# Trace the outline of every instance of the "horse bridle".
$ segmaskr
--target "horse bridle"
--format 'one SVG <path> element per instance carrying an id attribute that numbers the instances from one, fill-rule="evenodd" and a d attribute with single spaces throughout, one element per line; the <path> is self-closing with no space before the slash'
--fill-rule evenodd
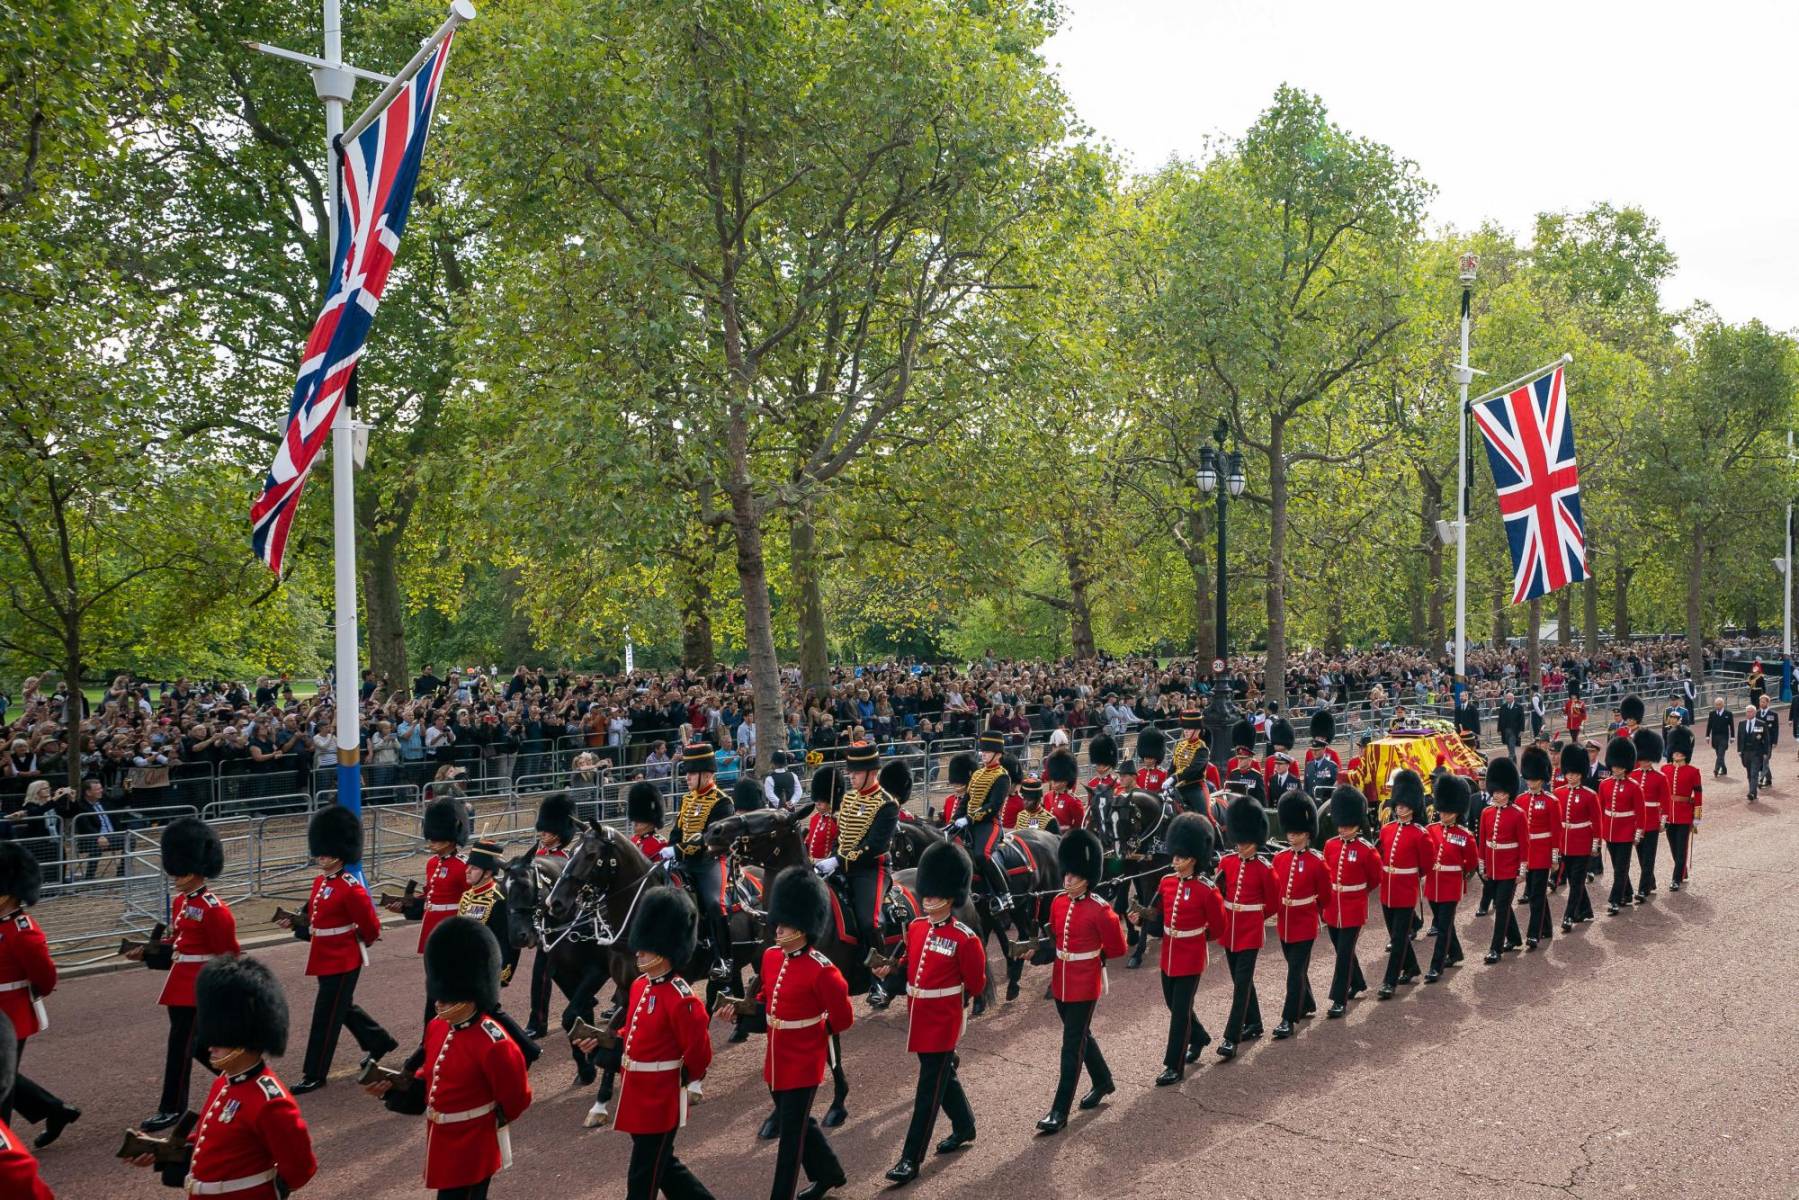
<path id="1" fill-rule="evenodd" d="M 543 951 L 551 951 L 565 941 L 609 947 L 616 945 L 628 930 L 637 905 L 656 871 L 646 871 L 636 884 L 619 929 L 615 930 L 605 916 L 605 906 L 620 890 L 615 887 L 597 893 L 591 883 L 581 883 L 574 899 L 574 915 L 566 922 L 552 927 L 546 917 L 562 885 L 571 873 L 565 868 L 533 911 L 533 925 Z M 599 833 L 605 840 L 604 865 L 616 872 L 618 857 L 611 829 Z M 596 855 L 595 868 L 600 866 L 600 858 Z"/>

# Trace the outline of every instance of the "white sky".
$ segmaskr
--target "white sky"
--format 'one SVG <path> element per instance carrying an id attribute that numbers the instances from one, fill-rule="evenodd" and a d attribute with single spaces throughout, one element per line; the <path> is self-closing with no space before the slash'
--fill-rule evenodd
<path id="1" fill-rule="evenodd" d="M 1664 292 L 1670 306 L 1704 298 L 1731 322 L 1757 317 L 1780 329 L 1799 329 L 1799 169 L 1795 66 L 1799 61 L 1799 2 L 1567 0 L 1461 4 L 1455 0 L 1065 0 L 1067 20 L 1046 51 L 1082 118 L 1138 171 L 1152 170 L 1173 154 L 1198 158 L 1208 135 L 1239 135 L 1285 81 L 1323 96 L 1334 121 L 1413 160 L 1437 190 L 1432 222 L 1469 229 L 1488 217 L 1523 235 L 1539 210 L 1580 209 L 1599 201 L 1640 205 L 1656 218 L 1680 265 Z"/>

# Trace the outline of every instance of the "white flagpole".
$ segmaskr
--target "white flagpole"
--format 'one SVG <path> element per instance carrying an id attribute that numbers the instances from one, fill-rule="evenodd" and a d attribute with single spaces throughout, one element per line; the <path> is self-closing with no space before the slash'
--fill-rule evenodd
<path id="1" fill-rule="evenodd" d="M 1794 543 L 1793 534 L 1794 504 L 1790 499 L 1786 509 L 1786 528 L 1784 532 L 1784 566 L 1782 577 L 1784 602 L 1783 607 L 1783 655 L 1790 657 L 1792 653 L 1793 619 L 1793 565 Z M 1787 448 L 1789 460 L 1793 458 L 1794 434 L 1790 428 L 1787 434 Z M 1786 672 L 1791 673 L 1792 668 L 1788 667 Z"/>
<path id="2" fill-rule="evenodd" d="M 1472 286 L 1476 277 L 1478 259 L 1473 253 L 1466 253 L 1461 256 L 1460 278 L 1463 285 L 1460 313 L 1460 359 L 1455 372 L 1459 388 L 1458 423 L 1456 546 L 1457 552 L 1455 610 L 1456 618 L 1454 661 L 1455 685 L 1459 687 L 1466 679 L 1467 492 L 1468 472 L 1467 428 L 1469 412 L 1468 391 L 1474 372 L 1469 363 L 1469 352 Z"/>
<path id="3" fill-rule="evenodd" d="M 383 90 L 344 132 L 344 141 L 349 141 L 360 135 L 384 110 L 401 89 L 419 70 L 443 41 L 461 25 L 474 19 L 477 14 L 471 0 L 453 0 L 449 14 L 441 25 L 423 41 L 414 55 L 387 84 Z"/>

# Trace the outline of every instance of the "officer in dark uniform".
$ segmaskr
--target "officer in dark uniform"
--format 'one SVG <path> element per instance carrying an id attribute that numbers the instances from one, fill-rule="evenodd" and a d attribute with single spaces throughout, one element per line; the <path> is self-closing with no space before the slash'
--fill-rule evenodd
<path id="1" fill-rule="evenodd" d="M 952 823 L 952 828 L 959 831 L 969 847 L 971 860 L 987 885 L 990 909 L 996 916 L 1011 908 L 1009 889 L 1003 870 L 991 859 L 1002 837 L 1001 814 L 1011 786 L 1011 778 L 1002 762 L 1004 736 L 991 730 L 980 735 L 979 746 L 986 759 L 973 773 L 969 781 L 965 808 Z"/>
<path id="2" fill-rule="evenodd" d="M 902 763 L 891 764 L 898 770 L 882 771 L 878 749 L 872 742 L 858 741 L 848 747 L 845 760 L 852 788 L 839 800 L 837 808 L 838 838 L 834 854 L 814 864 L 819 876 L 831 877 L 840 871 L 848 893 L 858 941 L 866 951 L 884 947 L 880 926 L 880 906 L 891 878 L 887 857 L 903 800 L 882 785 L 889 782 L 909 793 L 911 775 Z M 889 995 L 877 979 L 871 987 L 869 998 L 874 1007 L 884 1007 Z"/>
<path id="3" fill-rule="evenodd" d="M 683 763 L 690 790 L 680 798 L 671 835 L 673 844 L 661 852 L 664 859 L 675 859 L 681 876 L 695 895 L 712 957 L 710 976 L 721 981 L 730 978 L 732 961 L 727 888 L 727 861 L 708 850 L 704 834 L 712 824 L 734 814 L 733 800 L 715 784 L 716 758 L 712 745 L 697 741 L 683 748 Z"/>

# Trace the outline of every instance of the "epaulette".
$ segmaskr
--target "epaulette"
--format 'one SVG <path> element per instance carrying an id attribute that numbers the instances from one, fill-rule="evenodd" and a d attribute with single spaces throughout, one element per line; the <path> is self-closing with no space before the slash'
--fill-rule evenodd
<path id="1" fill-rule="evenodd" d="M 673 975 L 670 981 L 677 994 L 685 998 L 693 996 L 692 989 L 685 979 L 678 975 Z"/>
<path id="2" fill-rule="evenodd" d="M 819 965 L 828 967 L 833 966 L 829 958 L 816 949 L 809 947 L 808 952 L 811 958 L 816 961 Z"/>
<path id="3" fill-rule="evenodd" d="M 31 917 L 26 913 L 21 910 L 14 918 L 14 924 L 18 929 L 28 931 L 31 929 Z"/>
<path id="4" fill-rule="evenodd" d="M 209 907 L 217 908 L 221 903 L 213 892 L 208 890 L 203 893 L 203 902 Z"/>
<path id="5" fill-rule="evenodd" d="M 481 1022 L 483 1031 L 487 1033 L 491 1040 L 497 1043 L 505 1041 L 507 1036 L 504 1030 L 494 1021 L 488 1017 L 484 1017 Z"/>
<path id="6" fill-rule="evenodd" d="M 958 920 L 952 918 L 952 922 L 956 928 L 966 935 L 971 936 L 978 936 L 970 927 Z"/>
<path id="7" fill-rule="evenodd" d="M 266 1072 L 258 1076 L 257 1082 L 266 1098 L 272 1101 L 282 1099 L 286 1093 L 278 1079 Z"/>

